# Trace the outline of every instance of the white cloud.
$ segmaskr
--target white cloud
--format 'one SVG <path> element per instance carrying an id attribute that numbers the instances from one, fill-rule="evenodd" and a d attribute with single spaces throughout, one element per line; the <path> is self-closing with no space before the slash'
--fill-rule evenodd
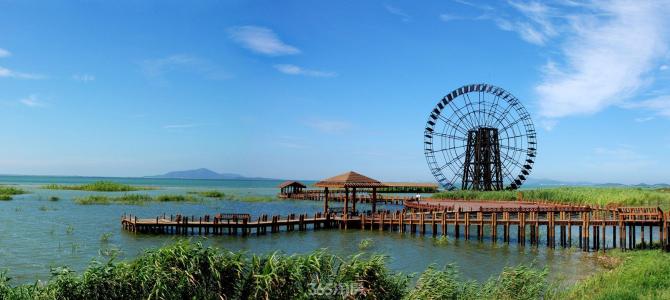
<path id="1" fill-rule="evenodd" d="M 624 107 L 631 108 L 641 108 L 653 111 L 662 116 L 666 117 L 670 117 L 670 95 L 665 95 L 633 103 L 629 103 Z"/>
<path id="2" fill-rule="evenodd" d="M 76 74 L 71 77 L 76 81 L 87 82 L 96 80 L 94 75 L 86 74 Z"/>
<path id="3" fill-rule="evenodd" d="M 148 59 L 140 62 L 140 65 L 144 74 L 151 78 L 162 80 L 165 74 L 176 71 L 185 71 L 197 74 L 203 76 L 208 79 L 217 80 L 222 80 L 231 78 L 231 75 L 215 64 L 207 60 L 192 55 L 182 54 L 175 54 L 166 57 L 154 59 Z"/>
<path id="4" fill-rule="evenodd" d="M 37 95 L 34 95 L 34 94 L 19 100 L 20 103 L 26 106 L 31 107 L 42 107 L 46 106 L 46 104 L 40 100 L 38 99 Z"/>
<path id="5" fill-rule="evenodd" d="M 403 10 L 393 6 L 386 4 L 384 6 L 387 11 L 392 14 L 401 17 L 402 22 L 409 22 L 411 19 L 411 17 L 405 12 Z"/>
<path id="6" fill-rule="evenodd" d="M 652 116 L 648 116 L 650 117 L 645 117 L 635 118 L 634 121 L 640 123 L 642 123 L 650 121 L 656 118 Z"/>
<path id="7" fill-rule="evenodd" d="M 609 1 L 593 6 L 594 11 L 589 11 L 579 15 L 570 16 L 568 36 L 561 49 L 562 65 L 550 60 L 542 69 L 544 77 L 535 89 L 539 97 L 540 116 L 547 118 L 557 118 L 573 115 L 594 113 L 612 105 L 621 105 L 624 101 L 637 93 L 651 81 L 647 74 L 658 65 L 658 61 L 668 52 L 668 21 L 666 14 L 669 10 L 667 2 Z M 647 107 L 660 107 L 667 110 L 665 103 L 656 99 L 643 105 Z"/>
<path id="8" fill-rule="evenodd" d="M 454 21 L 455 20 L 460 20 L 464 18 L 460 15 L 445 13 L 439 15 L 440 20 L 446 22 Z"/>
<path id="9" fill-rule="evenodd" d="M 2 58 L 11 56 L 11 52 L 5 49 L 1 48 L 0 49 L 0 58 Z"/>
<path id="10" fill-rule="evenodd" d="M 345 121 L 327 120 L 313 120 L 307 123 L 308 126 L 313 128 L 324 133 L 337 134 L 345 132 L 353 127 L 351 123 Z"/>
<path id="11" fill-rule="evenodd" d="M 546 44 L 549 39 L 558 35 L 558 31 L 552 21 L 554 18 L 554 9 L 542 3 L 533 1 L 525 2 L 508 1 L 509 5 L 522 14 L 523 19 L 519 20 L 509 20 L 509 17 L 488 13 L 478 19 L 492 19 L 501 30 L 516 32 L 524 40 L 530 43 L 541 46 Z M 484 10 L 484 8 L 478 8 Z"/>
<path id="12" fill-rule="evenodd" d="M 0 78 L 4 77 L 5 78 L 26 79 L 42 79 L 45 77 L 43 76 L 38 74 L 34 74 L 18 72 L 5 68 L 0 66 Z"/>
<path id="13" fill-rule="evenodd" d="M 294 75 L 302 75 L 316 77 L 333 77 L 338 75 L 333 72 L 328 72 L 315 70 L 305 69 L 295 65 L 289 64 L 279 64 L 274 66 L 277 70 L 285 74 Z"/>
<path id="14" fill-rule="evenodd" d="M 669 66 L 664 64 L 665 65 L 661 65 L 659 68 L 659 70 L 663 71 L 668 70 Z"/>
<path id="15" fill-rule="evenodd" d="M 297 54 L 300 53 L 299 49 L 293 46 L 284 43 L 279 38 L 272 30 L 264 27 L 252 26 L 236 26 L 238 27 L 233 27 L 228 30 L 230 37 L 236 42 L 240 44 L 244 47 L 254 52 L 267 55 L 274 56 Z"/>

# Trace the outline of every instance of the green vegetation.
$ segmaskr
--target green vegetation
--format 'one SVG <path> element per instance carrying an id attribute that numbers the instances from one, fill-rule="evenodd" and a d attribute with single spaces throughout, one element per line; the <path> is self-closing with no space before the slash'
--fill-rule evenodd
<path id="1" fill-rule="evenodd" d="M 661 189 L 639 188 L 585 187 L 561 187 L 557 188 L 543 188 L 513 191 L 464 191 L 460 190 L 437 193 L 432 196 L 435 198 L 476 200 L 517 200 L 517 194 L 521 193 L 524 200 L 530 201 L 534 200 L 576 204 L 593 205 L 599 205 L 604 206 L 610 204 L 633 206 L 659 206 L 662 208 L 670 208 L 670 192 Z"/>
<path id="2" fill-rule="evenodd" d="M 217 198 L 222 199 L 226 198 L 226 194 L 220 191 L 216 190 L 207 190 L 205 191 L 190 191 L 186 193 L 189 194 L 195 194 L 203 197 L 212 198 Z"/>
<path id="3" fill-rule="evenodd" d="M 261 256 L 250 256 L 182 241 L 169 246 L 149 251 L 130 262 L 93 263 L 80 277 L 67 268 L 53 269 L 53 278 L 46 283 L 12 286 L 6 273 L 0 273 L 0 299 L 344 299 L 495 299 L 535 299 L 545 296 L 549 289 L 546 277 L 546 270 L 537 270 L 527 267 L 506 268 L 500 275 L 482 283 L 462 281 L 452 266 L 440 271 L 431 267 L 421 275 L 415 287 L 409 288 L 410 276 L 389 271 L 384 256 L 375 255 L 367 257 L 358 255 L 343 259 L 320 250 L 306 255 L 284 255 L 275 253 Z"/>
<path id="4" fill-rule="evenodd" d="M 109 232 L 105 233 L 103 233 L 100 237 L 100 242 L 103 243 L 108 243 L 112 237 L 113 235 L 113 233 Z"/>
<path id="5" fill-rule="evenodd" d="M 245 196 L 237 196 L 233 198 L 235 200 L 245 202 L 270 202 L 276 200 L 276 198 L 272 196 L 267 196 L 251 195 L 247 195 Z"/>
<path id="6" fill-rule="evenodd" d="M 12 196 L 14 195 L 18 195 L 27 193 L 27 192 L 21 189 L 13 187 L 0 185 L 0 201 L 5 201 L 12 200 Z"/>
<path id="7" fill-rule="evenodd" d="M 358 246 L 359 249 L 362 250 L 366 250 L 374 246 L 374 242 L 371 238 L 367 238 L 362 240 L 361 240 Z"/>
<path id="8" fill-rule="evenodd" d="M 151 190 L 156 188 L 149 187 L 145 187 L 135 186 L 109 181 L 99 181 L 91 183 L 80 185 L 68 185 L 50 184 L 42 186 L 43 189 L 62 190 L 76 190 L 87 191 L 110 192 L 122 192 L 144 190 Z"/>
<path id="9" fill-rule="evenodd" d="M 154 197 L 144 194 L 124 194 L 126 195 L 118 196 L 90 195 L 89 196 L 76 198 L 74 200 L 75 203 L 85 205 L 91 205 L 96 204 L 100 205 L 117 204 L 136 205 L 140 205 L 152 202 L 198 202 L 202 200 L 194 196 L 174 195 L 159 195 Z"/>
<path id="10" fill-rule="evenodd" d="M 52 201 L 59 201 L 60 199 L 60 198 L 56 196 L 53 196 L 49 197 L 49 200 Z"/>
<path id="11" fill-rule="evenodd" d="M 578 283 L 559 298 L 572 299 L 670 299 L 670 253 L 657 250 L 642 250 L 644 251 L 618 252 L 611 252 L 604 258 L 615 261 L 614 263 L 608 262 L 610 270 L 599 273 Z"/>

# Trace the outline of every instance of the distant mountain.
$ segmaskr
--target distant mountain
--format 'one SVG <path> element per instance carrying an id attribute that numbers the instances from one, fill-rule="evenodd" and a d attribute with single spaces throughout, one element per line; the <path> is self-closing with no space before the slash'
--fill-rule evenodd
<path id="1" fill-rule="evenodd" d="M 597 183 L 581 181 L 563 181 L 548 179 L 535 179 L 529 178 L 523 185 L 523 187 L 546 187 L 569 186 L 580 186 L 603 187 L 632 187 L 655 188 L 660 188 L 669 187 L 670 185 L 664 183 L 650 184 L 643 183 L 637 184 L 606 183 Z"/>
<path id="2" fill-rule="evenodd" d="M 173 171 L 162 175 L 150 176 L 145 176 L 148 178 L 157 178 L 180 179 L 205 179 L 242 180 L 272 180 L 268 178 L 254 177 L 246 177 L 242 175 L 238 174 L 230 173 L 218 173 L 208 169 L 204 168 L 199 168 L 199 169 L 179 171 Z"/>

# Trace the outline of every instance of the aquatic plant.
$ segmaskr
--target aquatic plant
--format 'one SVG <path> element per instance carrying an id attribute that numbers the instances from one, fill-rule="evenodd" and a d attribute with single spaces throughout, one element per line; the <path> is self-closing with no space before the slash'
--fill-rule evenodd
<path id="1" fill-rule="evenodd" d="M 152 190 L 156 188 L 152 187 L 145 187 L 129 185 L 110 181 L 97 181 L 92 183 L 79 185 L 70 185 L 50 184 L 40 187 L 44 189 L 61 190 L 75 190 L 88 191 L 111 192 L 137 191 L 139 190 Z"/>
<path id="2" fill-rule="evenodd" d="M 11 200 L 13 199 L 12 195 L 18 195 L 27 193 L 27 192 L 21 189 L 15 187 L 0 185 L 0 201 L 6 201 Z"/>
<path id="3" fill-rule="evenodd" d="M 434 240 L 434 244 L 442 246 L 447 245 L 449 244 L 449 240 L 447 236 L 440 236 L 439 238 L 435 238 Z"/>
<path id="4" fill-rule="evenodd" d="M 270 202 L 276 200 L 276 198 L 272 196 L 249 195 L 244 195 L 246 196 L 236 196 L 235 195 L 234 200 L 245 202 Z"/>
<path id="5" fill-rule="evenodd" d="M 169 195 L 165 194 L 167 195 L 160 195 L 153 198 L 154 201 L 163 202 L 196 202 L 200 201 L 200 199 L 189 195 L 185 196 L 186 195 Z"/>
<path id="6" fill-rule="evenodd" d="M 103 243 L 108 243 L 111 238 L 113 235 L 113 233 L 111 232 L 105 232 L 107 233 L 103 233 L 100 237 L 100 242 Z"/>
<path id="7" fill-rule="evenodd" d="M 137 205 L 142 205 L 147 203 L 156 202 L 198 202 L 202 199 L 193 196 L 175 195 L 164 195 L 152 196 L 145 194 L 125 194 L 121 196 L 118 196 L 90 195 L 85 197 L 78 197 L 74 199 L 74 203 L 85 205 L 95 205 L 93 204 L 102 205 L 114 204 Z"/>
<path id="8" fill-rule="evenodd" d="M 359 249 L 361 250 L 365 250 L 370 248 L 374 246 L 374 242 L 373 239 L 369 238 L 364 238 L 366 239 L 361 240 L 358 246 Z"/>
<path id="9" fill-rule="evenodd" d="M 186 193 L 189 194 L 195 194 L 203 197 L 212 198 L 217 198 L 222 199 L 226 197 L 226 194 L 220 191 L 216 190 L 207 190 L 205 191 L 190 191 Z"/>
<path id="10" fill-rule="evenodd" d="M 55 196 L 50 196 L 49 199 L 51 201 L 59 201 L 60 199 L 59 197 Z"/>
<path id="11" fill-rule="evenodd" d="M 68 235 L 72 234 L 74 230 L 74 226 L 70 225 L 69 224 L 66 228 L 66 232 Z"/>

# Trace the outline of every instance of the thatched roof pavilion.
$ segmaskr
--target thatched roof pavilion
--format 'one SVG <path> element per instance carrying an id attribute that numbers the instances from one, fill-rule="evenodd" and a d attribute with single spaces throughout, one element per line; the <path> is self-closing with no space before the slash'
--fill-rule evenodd
<path id="1" fill-rule="evenodd" d="M 384 187 L 386 186 L 379 181 L 355 172 L 350 171 L 345 173 L 329 178 L 320 181 L 315 184 L 316 187 L 324 187 L 324 211 L 328 213 L 328 188 L 345 188 L 345 194 L 344 213 L 348 214 L 349 190 L 351 187 L 352 193 L 353 203 L 352 208 L 355 213 L 356 209 L 356 188 L 372 188 L 372 208 L 373 212 L 376 211 L 376 189 Z"/>

